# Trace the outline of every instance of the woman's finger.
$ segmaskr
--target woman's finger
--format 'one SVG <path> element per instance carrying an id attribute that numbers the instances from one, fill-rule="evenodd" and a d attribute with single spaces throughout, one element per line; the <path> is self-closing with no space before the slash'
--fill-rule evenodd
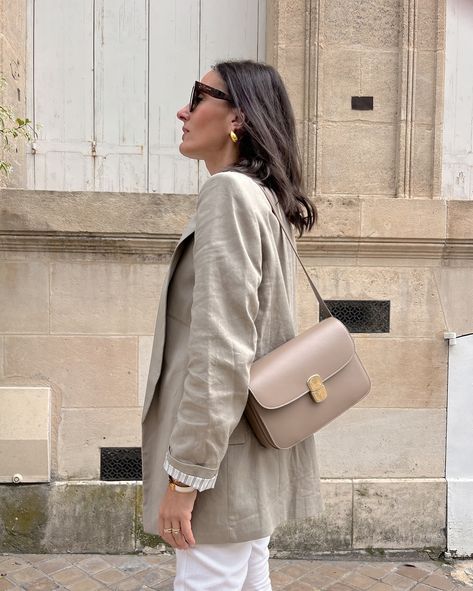
<path id="1" fill-rule="evenodd" d="M 172 532 L 173 530 L 171 523 L 164 523 L 164 521 L 161 529 L 160 527 L 160 536 L 163 540 L 165 542 L 173 547 L 175 547 L 175 540 Z"/>
<path id="2" fill-rule="evenodd" d="M 195 545 L 195 540 L 193 534 L 191 525 L 191 521 L 187 520 L 185 521 L 181 521 L 181 531 L 182 535 L 188 544 L 189 545 Z"/>
<path id="3" fill-rule="evenodd" d="M 175 542 L 175 546 L 179 549 L 186 549 L 189 547 L 185 537 L 182 532 L 181 524 L 175 520 L 172 527 L 172 532 L 171 532 Z"/>

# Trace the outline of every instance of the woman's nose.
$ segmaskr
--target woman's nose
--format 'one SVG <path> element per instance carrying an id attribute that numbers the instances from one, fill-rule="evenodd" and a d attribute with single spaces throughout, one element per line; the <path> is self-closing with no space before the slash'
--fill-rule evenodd
<path id="1" fill-rule="evenodd" d="M 189 108 L 189 104 L 185 105 L 185 106 L 178 110 L 177 114 L 177 118 L 180 120 L 187 120 L 189 117 L 189 112 L 190 114 Z"/>

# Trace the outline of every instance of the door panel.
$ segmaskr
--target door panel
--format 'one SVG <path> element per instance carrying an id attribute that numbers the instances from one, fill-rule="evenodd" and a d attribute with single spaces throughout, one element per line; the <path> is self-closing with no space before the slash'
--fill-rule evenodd
<path id="1" fill-rule="evenodd" d="M 93 0 L 42 0 L 35 3 L 33 14 L 34 40 L 33 46 L 34 58 L 34 118 L 34 123 L 42 125 L 36 142 L 37 150 L 34 160 L 36 189 L 69 190 L 78 189 L 93 190 L 93 163 L 90 157 L 91 142 L 93 138 L 93 32 L 90 25 L 93 15 Z"/>
<path id="2" fill-rule="evenodd" d="M 217 60 L 231 58 L 264 59 L 265 0 L 181 0 L 174 2 L 165 0 L 27 0 L 28 32 L 30 55 L 28 92 L 33 98 L 28 104 L 29 117 L 42 126 L 39 139 L 35 143 L 36 153 L 28 155 L 28 181 L 30 188 L 58 190 L 85 190 L 193 194 L 198 192 L 200 182 L 208 176 L 204 165 L 183 157 L 178 150 L 182 134 L 182 123 L 176 119 L 177 110 L 187 103 L 192 85 Z"/>
<path id="3" fill-rule="evenodd" d="M 96 151 L 95 164 L 95 189 L 101 191 L 131 191 L 140 192 L 147 190 L 147 78 L 148 72 L 147 21 L 148 15 L 147 0 L 95 0 L 95 126 Z"/>
<path id="4" fill-rule="evenodd" d="M 443 145 L 443 194 L 444 198 L 465 199 L 473 199 L 473 69 L 471 65 L 471 57 L 473 53 L 473 2 L 469 0 L 447 0 L 446 7 L 445 97 L 444 104 Z"/>
<path id="5" fill-rule="evenodd" d="M 473 552 L 473 334 L 457 337 L 456 344 L 449 347 L 448 406 L 447 418 L 447 439 L 446 470 L 448 494 L 447 546 L 450 551 L 455 551 L 458 556 L 470 556 Z"/>

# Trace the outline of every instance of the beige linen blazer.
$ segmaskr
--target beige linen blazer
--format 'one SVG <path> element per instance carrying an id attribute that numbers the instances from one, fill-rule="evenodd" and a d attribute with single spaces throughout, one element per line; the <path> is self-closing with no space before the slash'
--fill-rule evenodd
<path id="1" fill-rule="evenodd" d="M 198 493 L 192 517 L 192 526 L 197 543 L 221 543 L 246 541 L 270 535 L 276 526 L 283 521 L 314 516 L 320 512 L 319 478 L 313 436 L 289 450 L 266 449 L 259 444 L 250 429 L 243 414 L 248 394 L 249 372 L 252 362 L 294 336 L 296 260 L 264 193 L 254 180 L 239 172 L 222 172 L 214 175 L 204 184 L 198 198 L 196 213 L 184 231 L 173 255 L 160 300 L 143 413 L 142 436 L 143 483 L 143 519 L 145 532 L 158 534 L 158 511 L 168 480 L 163 464 L 167 452 L 170 465 L 183 473 L 205 479 L 216 478 L 215 487 Z"/>

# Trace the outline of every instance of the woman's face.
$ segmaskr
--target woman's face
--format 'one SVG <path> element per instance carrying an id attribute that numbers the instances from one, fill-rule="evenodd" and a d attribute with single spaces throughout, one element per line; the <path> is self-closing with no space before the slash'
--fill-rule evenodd
<path id="1" fill-rule="evenodd" d="M 217 159 L 230 148 L 232 143 L 229 136 L 230 132 L 235 129 L 236 114 L 231 102 L 202 93 L 199 97 L 198 104 L 191 113 L 189 104 L 179 110 L 177 116 L 183 123 L 183 130 L 182 141 L 179 147 L 181 154 L 190 158 L 204 160 L 211 163 Z M 227 93 L 227 87 L 217 72 L 211 70 L 201 79 L 202 83 Z"/>

